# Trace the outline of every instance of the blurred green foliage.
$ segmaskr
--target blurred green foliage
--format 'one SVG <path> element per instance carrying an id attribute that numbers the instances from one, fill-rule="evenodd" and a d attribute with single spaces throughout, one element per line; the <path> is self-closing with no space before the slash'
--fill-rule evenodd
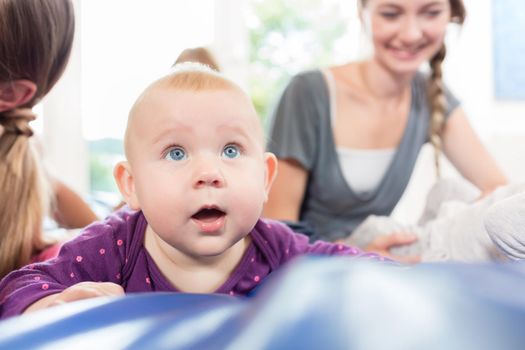
<path id="1" fill-rule="evenodd" d="M 252 0 L 247 21 L 250 42 L 249 51 L 249 71 L 248 83 L 251 95 L 257 111 L 263 120 L 266 119 L 283 88 L 292 75 L 306 69 L 326 66 L 332 63 L 332 49 L 336 40 L 342 37 L 346 30 L 346 20 L 348 16 L 341 10 L 340 1 L 328 0 Z"/>
<path id="2" fill-rule="evenodd" d="M 89 141 L 89 146 L 90 186 L 91 192 L 119 192 L 113 177 L 113 169 L 116 163 L 124 158 L 122 140 L 112 139 L 100 139 L 100 140 Z"/>

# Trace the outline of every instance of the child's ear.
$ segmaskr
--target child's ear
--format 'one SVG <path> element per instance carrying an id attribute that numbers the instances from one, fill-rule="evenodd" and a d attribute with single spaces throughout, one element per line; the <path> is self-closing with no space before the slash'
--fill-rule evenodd
<path id="1" fill-rule="evenodd" d="M 14 80 L 16 81 L 4 82 L 0 83 L 0 112 L 10 110 L 18 107 L 25 104 L 33 98 L 37 90 L 36 84 L 28 80 Z"/>
<path id="2" fill-rule="evenodd" d="M 267 152 L 264 154 L 265 160 L 265 168 L 266 172 L 265 183 L 265 202 L 267 201 L 269 192 L 277 174 L 278 168 L 278 161 L 276 157 L 273 153 Z"/>
<path id="3" fill-rule="evenodd" d="M 125 201 L 131 209 L 135 210 L 139 210 L 140 208 L 139 202 L 136 195 L 133 175 L 129 163 L 125 161 L 121 161 L 115 166 L 113 174 L 117 184 L 120 192 L 124 198 Z"/>

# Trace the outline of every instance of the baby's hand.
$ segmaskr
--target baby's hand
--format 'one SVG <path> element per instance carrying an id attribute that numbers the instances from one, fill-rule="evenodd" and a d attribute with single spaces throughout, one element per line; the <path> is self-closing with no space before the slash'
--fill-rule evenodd
<path id="1" fill-rule="evenodd" d="M 390 249 L 396 246 L 404 245 L 413 243 L 417 240 L 417 236 L 413 234 L 407 233 L 397 233 L 387 234 L 376 237 L 365 249 L 365 251 L 374 252 L 381 255 L 400 262 L 402 263 L 413 264 L 418 263 L 422 260 L 420 256 L 399 256 L 390 254 Z"/>
<path id="2" fill-rule="evenodd" d="M 42 298 L 31 305 L 23 312 L 26 313 L 57 305 L 78 300 L 104 296 L 119 296 L 125 294 L 123 288 L 119 285 L 109 282 L 81 282 L 70 287 L 64 290 L 60 293 L 55 294 Z"/>
<path id="3" fill-rule="evenodd" d="M 119 285 L 109 282 L 82 282 L 72 286 L 57 294 L 55 300 L 53 300 L 49 306 L 61 304 L 73 301 L 103 296 L 117 296 L 125 294 L 123 288 Z"/>

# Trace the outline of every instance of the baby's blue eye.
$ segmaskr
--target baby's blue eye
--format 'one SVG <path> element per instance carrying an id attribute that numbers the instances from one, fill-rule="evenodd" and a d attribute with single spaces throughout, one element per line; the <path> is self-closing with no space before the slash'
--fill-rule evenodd
<path id="1" fill-rule="evenodd" d="M 227 157 L 232 159 L 236 158 L 240 156 L 240 151 L 238 146 L 234 145 L 227 145 L 224 149 L 223 151 L 223 155 Z"/>
<path id="2" fill-rule="evenodd" d="M 170 149 L 168 153 L 166 154 L 165 159 L 179 161 L 187 158 L 187 156 L 183 148 L 177 147 L 173 147 L 175 148 Z"/>

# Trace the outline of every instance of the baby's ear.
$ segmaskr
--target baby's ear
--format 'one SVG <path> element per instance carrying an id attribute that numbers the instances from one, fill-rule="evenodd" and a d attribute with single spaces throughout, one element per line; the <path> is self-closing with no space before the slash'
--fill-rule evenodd
<path id="1" fill-rule="evenodd" d="M 265 160 L 265 170 L 266 174 L 265 179 L 265 202 L 268 198 L 268 195 L 272 185 L 276 177 L 278 169 L 278 161 L 276 157 L 273 153 L 267 152 L 264 154 Z"/>
<path id="2" fill-rule="evenodd" d="M 131 209 L 135 210 L 139 210 L 140 208 L 139 202 L 137 198 L 134 184 L 134 180 L 130 165 L 127 161 L 121 161 L 115 166 L 113 174 L 117 184 L 120 192 L 124 198 L 125 201 Z"/>
<path id="3" fill-rule="evenodd" d="M 32 99 L 36 92 L 37 88 L 36 84 L 28 80 L 13 80 L 15 81 L 4 82 L 0 83 L 0 111 L 5 111 L 13 109 L 25 104 Z"/>

